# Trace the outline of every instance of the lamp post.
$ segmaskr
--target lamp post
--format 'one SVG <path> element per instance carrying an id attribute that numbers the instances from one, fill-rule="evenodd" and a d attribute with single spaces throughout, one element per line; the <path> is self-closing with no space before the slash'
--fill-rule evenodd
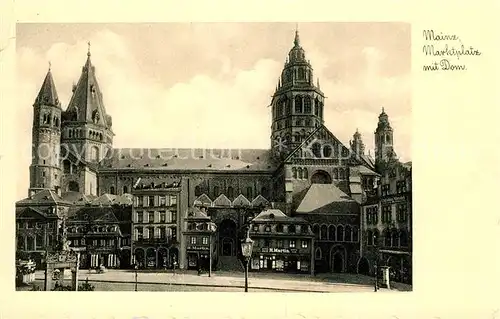
<path id="1" fill-rule="evenodd" d="M 137 293 L 138 289 L 138 268 L 137 264 L 134 265 L 135 275 L 135 290 Z"/>
<path id="2" fill-rule="evenodd" d="M 245 292 L 248 292 L 248 266 L 250 259 L 252 255 L 253 243 L 254 243 L 252 239 L 250 238 L 249 233 L 250 229 L 249 227 L 246 234 L 246 238 L 242 241 L 241 245 L 242 253 L 245 269 Z"/>
<path id="3" fill-rule="evenodd" d="M 374 291 L 377 292 L 378 290 L 378 260 L 377 241 L 377 236 L 375 235 L 373 236 L 373 240 L 375 251 L 375 257 L 374 266 L 375 274 Z"/>

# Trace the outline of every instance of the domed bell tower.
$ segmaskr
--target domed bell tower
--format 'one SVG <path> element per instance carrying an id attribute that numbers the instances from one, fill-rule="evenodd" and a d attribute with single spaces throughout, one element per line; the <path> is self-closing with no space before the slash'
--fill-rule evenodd
<path id="1" fill-rule="evenodd" d="M 396 156 L 393 146 L 393 130 L 390 124 L 388 116 L 385 112 L 384 108 L 382 108 L 382 112 L 379 116 L 378 126 L 375 132 L 375 159 L 376 163 L 386 162 L 390 159 Z"/>
<path id="2" fill-rule="evenodd" d="M 61 107 L 49 64 L 49 68 L 40 90 L 33 105 L 32 146 L 32 162 L 30 166 L 30 178 L 29 197 L 41 190 L 53 190 L 60 195 L 60 187 L 61 173 L 59 156 L 60 150 L 61 128 L 61 115 L 62 111 Z"/>
<path id="3" fill-rule="evenodd" d="M 299 146 L 306 137 L 317 127 L 323 124 L 323 117 L 324 95 L 320 88 L 318 79 L 316 86 L 314 83 L 313 70 L 310 61 L 306 60 L 305 52 L 300 43 L 299 33 L 297 29 L 295 36 L 294 45 L 288 55 L 271 102 L 272 110 L 271 145 L 274 156 L 278 158 L 284 158 L 294 149 Z"/>

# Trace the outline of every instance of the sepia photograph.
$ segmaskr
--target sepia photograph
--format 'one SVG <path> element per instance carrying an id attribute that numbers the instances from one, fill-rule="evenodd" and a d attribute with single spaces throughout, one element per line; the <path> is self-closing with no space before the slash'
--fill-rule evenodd
<path id="1" fill-rule="evenodd" d="M 16 31 L 17 114 L 15 121 L 17 140 L 17 159 L 23 169 L 16 173 L 15 234 L 15 290 L 20 291 L 257 292 L 356 292 L 379 293 L 412 291 L 413 247 L 412 184 L 411 24 L 399 22 L 332 22 L 194 23 L 115 23 L 111 24 L 75 23 L 17 23 Z"/>

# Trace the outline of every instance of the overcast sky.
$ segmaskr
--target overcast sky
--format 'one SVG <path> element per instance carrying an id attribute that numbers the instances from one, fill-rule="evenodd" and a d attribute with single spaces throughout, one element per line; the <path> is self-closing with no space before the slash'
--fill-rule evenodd
<path id="1" fill-rule="evenodd" d="M 286 57 L 293 44 L 296 23 L 164 23 L 160 24 L 17 24 L 18 117 L 20 157 L 20 169 L 17 193 L 19 198 L 26 197 L 29 184 L 29 167 L 31 160 L 31 129 L 33 113 L 32 105 L 48 69 L 51 60 L 53 74 L 59 97 L 65 110 L 71 96 L 71 85 L 77 82 L 86 59 L 87 41 L 91 43 L 92 62 L 95 66 L 107 113 L 113 117 L 114 147 L 167 147 L 256 148 L 270 148 L 270 114 L 269 104 Z M 411 92 L 410 88 L 411 56 L 410 24 L 402 23 L 299 23 L 300 41 L 326 96 L 324 116 L 326 126 L 347 145 L 357 127 L 368 149 L 374 150 L 374 133 L 380 111 L 384 107 L 394 129 L 395 149 L 400 158 L 405 161 L 411 160 Z"/>

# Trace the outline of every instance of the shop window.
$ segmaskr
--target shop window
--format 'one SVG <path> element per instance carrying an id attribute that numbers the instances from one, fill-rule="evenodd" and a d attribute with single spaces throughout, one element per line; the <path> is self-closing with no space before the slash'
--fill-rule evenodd
<path id="1" fill-rule="evenodd" d="M 192 236 L 190 241 L 192 245 L 195 245 L 196 243 L 196 237 Z"/>
<path id="2" fill-rule="evenodd" d="M 302 244 L 301 247 L 303 248 L 307 248 L 308 246 L 308 242 L 304 240 L 302 240 Z"/>
<path id="3" fill-rule="evenodd" d="M 296 241 L 294 240 L 290 240 L 289 243 L 289 247 L 291 248 L 295 248 L 296 246 Z"/>

